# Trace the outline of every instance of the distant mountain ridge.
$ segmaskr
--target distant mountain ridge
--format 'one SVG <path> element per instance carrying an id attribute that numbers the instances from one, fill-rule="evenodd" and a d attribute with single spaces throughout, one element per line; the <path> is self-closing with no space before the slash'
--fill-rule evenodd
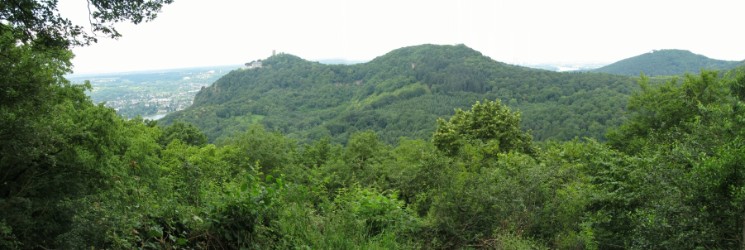
<path id="1" fill-rule="evenodd" d="M 606 128 L 620 123 L 627 97 L 636 86 L 629 77 L 583 72 L 561 73 L 512 65 L 495 61 L 464 45 L 418 45 L 395 50 L 365 63 L 350 65 L 330 65 L 308 61 L 294 55 L 280 54 L 264 59 L 260 68 L 234 70 L 200 91 L 196 96 L 193 105 L 185 110 L 171 114 L 160 120 L 164 125 L 180 119 L 198 125 L 214 141 L 242 131 L 252 124 L 259 123 L 270 129 L 301 140 L 312 140 L 327 136 L 343 143 L 352 132 L 364 130 L 375 130 L 385 141 L 394 142 L 400 137 L 430 139 L 438 118 L 451 116 L 456 108 L 467 109 L 477 101 L 498 99 L 511 108 L 522 113 L 524 128 L 531 130 L 536 140 L 567 139 L 584 136 L 602 138 Z"/>
<path id="2" fill-rule="evenodd" d="M 664 50 L 658 50 L 625 59 L 603 67 L 593 70 L 595 72 L 599 72 L 622 75 L 633 76 L 637 76 L 641 73 L 650 76 L 673 75 L 680 75 L 686 73 L 698 73 L 701 69 L 726 70 L 734 68 L 743 63 L 743 61 L 729 61 L 712 59 L 702 55 L 695 54 L 686 50 L 666 49 Z"/>

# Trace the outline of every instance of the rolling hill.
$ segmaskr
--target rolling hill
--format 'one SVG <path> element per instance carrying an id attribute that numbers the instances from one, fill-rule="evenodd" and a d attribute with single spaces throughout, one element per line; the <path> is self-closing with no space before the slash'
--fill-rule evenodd
<path id="1" fill-rule="evenodd" d="M 619 124 L 627 97 L 636 86 L 632 78 L 598 73 L 561 73 L 510 65 L 495 61 L 464 45 L 419 45 L 395 50 L 366 63 L 350 65 L 328 65 L 304 60 L 294 55 L 279 54 L 263 60 L 261 68 L 234 70 L 198 92 L 192 106 L 182 111 L 170 114 L 161 120 L 164 125 L 180 120 L 195 124 L 203 130 L 212 141 L 229 137 L 255 123 L 298 139 L 311 140 L 328 136 L 342 143 L 353 131 L 374 130 L 387 142 L 394 142 L 401 137 L 430 139 L 437 118 L 451 116 L 456 108 L 466 109 L 479 100 L 498 99 L 513 109 L 521 111 L 524 128 L 529 129 L 537 140 L 560 139 L 588 136 L 602 139 L 607 127 Z"/>
<path id="2" fill-rule="evenodd" d="M 674 75 L 680 75 L 686 73 L 696 73 L 703 69 L 722 70 L 732 69 L 744 62 L 712 59 L 702 55 L 695 54 L 686 50 L 676 50 L 670 49 L 668 50 L 658 50 L 622 60 L 606 66 L 593 70 L 595 72 L 599 72 L 622 75 L 633 76 L 639 76 L 642 72 L 646 75 L 651 76 Z"/>

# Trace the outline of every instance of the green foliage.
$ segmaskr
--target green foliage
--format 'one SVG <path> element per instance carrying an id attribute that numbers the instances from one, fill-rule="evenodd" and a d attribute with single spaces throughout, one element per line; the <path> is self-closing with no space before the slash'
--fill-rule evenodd
<path id="1" fill-rule="evenodd" d="M 3 221 L 1 222 L 0 223 L 0 247 L 4 248 L 5 249 L 19 249 L 22 244 L 15 236 L 12 231 L 12 228 Z"/>
<path id="2" fill-rule="evenodd" d="M 617 114 L 625 107 L 627 97 L 635 87 L 629 77 L 592 73 L 561 73 L 532 69 L 496 62 L 463 45 L 451 46 L 422 45 L 398 49 L 366 63 L 353 65 L 327 65 L 306 61 L 292 55 L 282 54 L 262 60 L 263 68 L 232 71 L 198 93 L 191 108 L 165 116 L 161 121 L 167 124 L 178 120 L 195 124 L 202 129 L 211 141 L 232 137 L 254 123 L 260 123 L 268 129 L 280 132 L 301 142 L 308 142 L 328 136 L 336 143 L 343 143 L 357 131 L 374 130 L 385 143 L 394 144 L 400 136 L 427 140 L 436 129 L 433 120 L 453 115 L 453 109 L 470 107 L 475 101 L 499 99 L 524 115 L 523 127 L 533 131 L 536 140 L 563 140 L 586 136 L 602 139 L 607 128 L 620 124 L 623 118 Z"/>
<path id="3" fill-rule="evenodd" d="M 262 172 L 271 173 L 274 169 L 289 165 L 293 160 L 296 149 L 296 143 L 292 140 L 283 136 L 276 132 L 266 131 L 262 125 L 252 125 L 247 131 L 231 140 L 225 143 L 235 145 L 241 154 L 241 161 L 248 162 L 255 162 L 254 168 L 260 168 Z"/>
<path id="4" fill-rule="evenodd" d="M 134 169 L 151 170 L 158 161 L 157 154 L 159 147 L 152 138 L 160 134 L 158 129 L 143 128 L 139 121 L 126 122 L 120 119 L 113 110 L 92 104 L 83 91 L 90 90 L 90 84 L 72 85 L 63 76 L 71 71 L 69 46 L 88 43 L 96 39 L 83 33 L 82 28 L 57 15 L 57 1 L 15 1 L 0 4 L 0 16 L 3 21 L 0 25 L 0 83 L 0 137 L 0 184 L 0 230 L 3 247 L 36 248 L 81 248 L 87 245 L 106 246 L 108 239 L 107 234 L 123 228 L 118 225 L 127 217 L 121 213 L 107 214 L 122 205 L 112 198 L 130 183 L 128 177 L 139 177 Z M 91 21 L 97 31 L 112 35 L 116 32 L 108 28 L 112 23 L 129 20 L 135 22 L 152 18 L 163 2 L 144 2 L 129 4 L 113 4 L 109 1 L 90 1 L 94 6 Z"/>
<path id="5" fill-rule="evenodd" d="M 678 75 L 697 72 L 700 70 L 726 70 L 734 68 L 743 62 L 727 61 L 713 59 L 684 50 L 676 50 L 670 49 L 668 50 L 658 50 L 622 60 L 606 66 L 594 70 L 592 71 L 631 76 L 636 76 L 642 73 L 651 76 L 674 75 Z"/>
<path id="6" fill-rule="evenodd" d="M 348 232 L 361 231 L 367 237 L 374 237 L 384 233 L 391 233 L 402 237 L 406 236 L 411 237 L 418 223 L 416 218 L 410 211 L 406 210 L 403 202 L 397 199 L 396 195 L 389 195 L 387 196 L 373 190 L 367 189 L 354 188 L 351 190 L 343 189 L 339 191 L 334 201 L 335 217 L 345 220 L 349 225 Z"/>
<path id="7" fill-rule="evenodd" d="M 675 79 L 671 80 L 662 86 L 655 88 L 649 86 L 647 78 L 642 77 L 640 83 L 642 91 L 630 98 L 628 109 L 632 112 L 628 122 L 616 130 L 610 132 L 609 137 L 613 145 L 628 151 L 637 151 L 649 144 L 651 140 L 670 138 L 679 138 L 675 135 L 689 134 L 693 132 L 696 126 L 709 126 L 717 122 L 725 122 L 720 129 L 730 129 L 734 124 L 728 119 L 722 120 L 723 116 L 733 116 L 722 112 L 732 112 L 734 99 L 731 95 L 729 88 L 724 81 L 720 80 L 717 72 L 703 71 L 700 76 L 690 75 L 685 76 L 682 85 Z M 707 141 L 725 139 L 725 138 L 710 137 L 702 139 Z"/>
<path id="8" fill-rule="evenodd" d="M 734 248 L 740 245 L 745 181 L 741 173 L 744 151 L 742 140 L 743 103 L 736 93 L 743 73 L 720 74 L 704 72 L 699 76 L 687 76 L 682 85 L 672 82 L 655 88 L 642 83 L 643 92 L 633 96 L 629 121 L 613 133 L 610 145 L 591 140 L 532 144 L 529 134 L 520 129 L 520 117 L 498 101 L 476 102 L 469 111 L 458 110 L 448 121 L 440 120 L 432 142 L 401 138 L 395 146 L 389 145 L 374 131 L 352 132 L 343 146 L 328 137 L 299 145 L 294 140 L 256 124 L 231 139 L 222 140 L 219 145 L 194 143 L 181 139 L 200 132 L 186 124 L 163 128 L 140 119 L 124 121 L 108 109 L 93 105 L 75 87 L 64 87 L 82 98 L 78 107 L 69 103 L 61 106 L 77 112 L 63 112 L 66 123 L 51 119 L 63 128 L 76 128 L 87 133 L 66 129 L 64 134 L 78 139 L 75 150 L 63 159 L 76 165 L 55 164 L 75 173 L 53 172 L 54 177 L 65 177 L 65 190 L 42 189 L 48 196 L 4 197 L 0 244 L 11 247 L 52 246 L 63 248 L 282 249 L 293 248 L 345 249 L 350 248 L 396 249 L 487 248 L 509 249 Z M 43 217 L 30 213 L 52 204 L 56 211 Z M 621 137 L 638 142 L 625 144 Z M 691 100 L 677 100 L 682 94 Z"/>
<path id="9" fill-rule="evenodd" d="M 682 84 L 673 81 L 657 88 L 646 87 L 630 101 L 630 107 L 633 112 L 629 121 L 612 134 L 612 145 L 641 159 L 635 165 L 622 183 L 635 188 L 628 199 L 630 207 L 625 207 L 623 211 L 635 211 L 626 216 L 630 234 L 621 246 L 640 248 L 736 248 L 742 245 L 742 208 L 738 205 L 739 197 L 735 195 L 743 184 L 739 173 L 740 165 L 734 157 L 742 146 L 742 132 L 743 102 L 735 92 L 741 73 L 735 72 L 724 77 L 715 72 L 702 71 L 700 75 L 686 75 Z"/>
<path id="10" fill-rule="evenodd" d="M 436 148 L 431 143 L 420 140 L 401 140 L 398 146 L 393 149 L 391 153 L 392 158 L 387 160 L 381 170 L 387 180 L 380 186 L 387 189 L 396 190 L 402 200 L 406 201 L 409 206 L 421 216 L 426 215 L 430 208 L 433 201 L 433 197 L 439 192 L 438 188 L 444 185 L 450 177 L 448 169 L 452 160 L 438 152 Z"/>
<path id="11" fill-rule="evenodd" d="M 108 0 L 94 0 L 88 1 L 90 14 L 89 18 L 92 34 L 87 34 L 84 27 L 74 24 L 68 19 L 61 17 L 58 12 L 57 0 L 47 1 L 20 0 L 0 4 L 0 19 L 5 20 L 2 25 L 2 31 L 13 30 L 19 41 L 27 44 L 33 43 L 39 46 L 65 48 L 69 46 L 88 45 L 97 41 L 97 32 L 111 38 L 117 38 L 121 36 L 114 27 L 115 23 L 126 21 L 130 21 L 135 24 L 154 19 L 162 6 L 173 2 L 173 0 L 152 0 L 123 3 L 118 1 Z"/>
<path id="12" fill-rule="evenodd" d="M 534 250 L 545 249 L 549 249 L 541 244 L 531 240 L 513 234 L 507 233 L 502 233 L 504 234 L 499 234 L 491 240 L 486 241 L 479 245 L 475 246 L 481 248 L 496 249 L 529 249 Z"/>
<path id="13" fill-rule="evenodd" d="M 61 76 L 70 71 L 70 52 L 62 47 L 27 43 L 48 33 L 18 34 L 19 19 L 3 5 L 2 16 L 16 18 L 0 24 L 0 81 L 0 122 L 0 248 L 119 249 L 455 249 L 470 248 L 531 249 L 733 249 L 745 246 L 745 135 L 744 70 L 721 73 L 705 71 L 654 87 L 642 76 L 640 92 L 631 96 L 627 121 L 610 133 L 608 145 L 592 139 L 532 144 L 530 135 L 520 128 L 520 117 L 498 101 L 475 102 L 484 96 L 505 95 L 525 113 L 571 111 L 520 104 L 527 100 L 581 107 L 588 103 L 568 99 L 595 91 L 611 98 L 626 88 L 598 87 L 585 78 L 521 69 L 542 80 L 526 80 L 526 88 L 516 92 L 498 87 L 513 81 L 489 82 L 495 75 L 508 76 L 517 69 L 502 65 L 482 78 L 478 70 L 494 64 L 461 45 L 433 51 L 430 45 L 395 51 L 362 66 L 322 66 L 285 54 L 268 59 L 264 68 L 232 73 L 202 92 L 194 109 L 203 119 L 219 117 L 235 123 L 219 129 L 233 130 L 217 144 L 206 144 L 201 130 L 181 122 L 165 128 L 141 119 L 124 120 L 108 107 L 94 105 L 84 94 L 89 85 L 72 85 Z M 475 103 L 470 111 L 457 110 L 448 121 L 440 119 L 431 140 L 396 138 L 397 145 L 388 144 L 390 137 L 411 132 L 416 135 L 430 131 L 416 121 L 447 114 L 440 109 Z M 108 20 L 130 16 L 136 23 L 160 2 L 113 6 Z M 56 2 L 21 1 L 21 10 L 38 10 L 42 13 Z M 554 77 L 567 77 L 570 96 L 557 87 L 539 84 Z M 234 93 L 247 95 L 248 104 L 223 105 Z M 294 138 L 314 135 L 307 142 L 299 145 Z M 145 13 L 115 13 L 146 7 Z M 612 114 L 605 111 L 622 107 L 609 105 L 598 116 Z M 362 130 L 392 126 L 401 130 Z M 593 132 L 608 124 L 591 123 Z M 247 93 L 242 82 L 256 83 Z M 588 123 L 571 123 L 574 131 Z M 593 122 L 616 120 L 595 116 Z M 305 102 L 305 97 L 319 97 L 316 102 Z M 609 81 L 618 78 L 589 74 Z M 523 96 L 530 92 L 540 93 L 540 97 Z M 291 119 L 278 118 L 275 114 L 288 115 Z M 285 101 L 287 106 L 269 104 Z"/>
<path id="14" fill-rule="evenodd" d="M 532 137 L 527 133 L 522 132 L 520 128 L 520 114 L 511 112 L 507 107 L 502 106 L 499 100 L 495 101 L 484 101 L 484 103 L 476 102 L 469 111 L 457 110 L 448 122 L 442 119 L 437 120 L 438 126 L 433 136 L 433 142 L 438 149 L 449 154 L 453 155 L 458 153 L 463 144 L 482 143 L 494 148 L 493 153 L 516 151 L 532 153 L 531 144 Z"/>
<path id="15" fill-rule="evenodd" d="M 311 167 L 317 167 L 325 164 L 331 159 L 332 155 L 332 146 L 329 137 L 325 137 L 318 140 L 311 144 L 304 145 L 301 154 L 300 158 L 298 159 L 300 166 Z"/>
<path id="16" fill-rule="evenodd" d="M 335 196 L 333 201 L 324 203 L 319 210 L 301 203 L 287 203 L 286 208 L 281 213 L 277 228 L 283 236 L 276 248 L 291 248 L 352 249 L 356 248 L 373 249 L 389 249 L 412 248 L 417 246 L 411 242 L 414 238 L 420 223 L 414 214 L 404 207 L 404 203 L 396 199 L 395 195 L 384 194 L 372 189 L 355 186 L 348 189 L 341 189 Z"/>
<path id="17" fill-rule="evenodd" d="M 284 187 L 282 179 L 273 180 L 269 175 L 266 180 L 270 183 L 264 184 L 253 175 L 246 175 L 247 179 L 236 183 L 237 186 L 232 185 L 226 190 L 228 199 L 217 204 L 211 213 L 208 231 L 213 232 L 216 237 L 215 241 L 217 245 L 234 249 L 246 248 L 255 249 L 267 248 L 273 244 L 279 236 L 274 234 L 271 229 L 272 223 L 277 218 L 278 198 Z"/>
<path id="18" fill-rule="evenodd" d="M 366 131 L 353 134 L 348 141 L 344 155 L 344 159 L 347 164 L 352 166 L 356 170 L 363 170 L 367 167 L 374 164 L 379 161 L 380 156 L 385 149 L 383 144 L 375 133 L 371 131 Z"/>
<path id="19" fill-rule="evenodd" d="M 117 168 L 112 159 L 116 154 L 119 142 L 123 139 L 118 132 L 122 125 L 112 110 L 93 105 L 83 92 L 88 86 L 72 86 L 61 76 L 69 70 L 70 51 L 55 49 L 37 50 L 27 45 L 17 44 L 13 34 L 1 29 L 0 40 L 3 67 L 0 108 L 0 136 L 3 142 L 0 146 L 0 170 L 3 174 L 0 178 L 0 206 L 4 212 L 0 216 L 0 220 L 5 221 L 17 239 L 27 247 L 52 244 L 55 236 L 69 229 L 69 224 L 75 209 L 60 206 L 61 202 L 94 194 L 111 186 L 105 179 Z"/>
<path id="20" fill-rule="evenodd" d="M 197 127 L 192 124 L 180 122 L 175 122 L 169 126 L 164 129 L 163 134 L 160 140 L 161 144 L 165 146 L 174 140 L 180 140 L 185 143 L 190 145 L 197 146 L 204 146 L 207 142 L 207 138 Z"/>

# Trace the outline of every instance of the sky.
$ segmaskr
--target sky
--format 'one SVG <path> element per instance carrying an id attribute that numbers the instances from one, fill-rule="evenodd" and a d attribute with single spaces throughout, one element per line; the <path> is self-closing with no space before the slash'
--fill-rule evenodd
<path id="1" fill-rule="evenodd" d="M 367 61 L 398 48 L 423 44 L 464 44 L 497 61 L 523 65 L 552 64 L 606 64 L 659 49 L 684 49 L 716 59 L 739 61 L 745 59 L 745 36 L 743 32 L 745 0 L 678 1 L 658 0 L 633 0 L 617 1 L 595 0 L 475 0 L 446 1 L 436 0 L 379 0 L 371 1 L 349 0 L 177 0 L 164 7 L 156 20 L 136 25 L 123 23 L 116 26 L 124 36 L 118 39 L 100 39 L 97 44 L 72 49 L 76 56 L 73 60 L 74 73 L 103 73 L 241 64 L 270 56 L 273 51 L 292 54 L 311 61 L 338 59 L 353 61 Z M 62 15 L 81 25 L 88 23 L 87 0 L 60 0 L 59 7 Z"/>

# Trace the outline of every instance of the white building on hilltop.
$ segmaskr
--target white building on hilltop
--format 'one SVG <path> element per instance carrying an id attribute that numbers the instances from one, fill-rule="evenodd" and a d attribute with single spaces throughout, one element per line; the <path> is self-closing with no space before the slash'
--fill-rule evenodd
<path id="1" fill-rule="evenodd" d="M 252 62 L 245 63 L 245 67 L 243 68 L 250 69 L 254 69 L 261 68 L 262 66 L 262 60 L 256 60 L 254 61 L 250 61 Z"/>

